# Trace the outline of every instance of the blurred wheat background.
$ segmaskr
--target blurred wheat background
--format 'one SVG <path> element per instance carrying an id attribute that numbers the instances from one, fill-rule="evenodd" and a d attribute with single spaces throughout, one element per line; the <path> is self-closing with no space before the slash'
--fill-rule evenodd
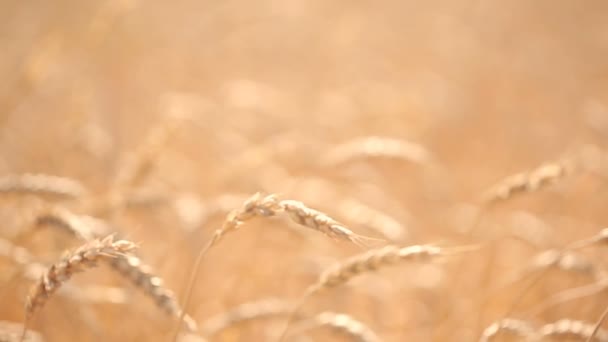
<path id="1" fill-rule="evenodd" d="M 198 325 L 198 331 L 179 330 L 180 341 L 277 341 L 287 323 L 288 309 L 325 270 L 347 258 L 386 245 L 429 245 L 462 250 L 433 261 L 403 262 L 364 274 L 309 298 L 295 316 L 285 341 L 373 341 L 586 340 L 608 303 L 602 230 L 608 218 L 608 157 L 603 150 L 608 140 L 608 1 L 332 1 L 274 0 L 250 1 L 66 1 L 0 0 L 0 197 L 1 341 L 19 341 L 29 291 L 48 267 L 84 242 L 68 232 L 80 225 L 99 238 L 111 233 L 138 244 L 137 254 L 153 278 L 129 280 L 106 265 L 75 275 L 27 322 L 32 337 L 52 341 L 171 341 L 179 319 L 163 312 L 144 290 L 150 285 L 155 296 L 160 278 Z M 196 257 L 224 222 L 255 193 L 299 201 L 331 217 L 367 240 L 359 245 L 333 239 L 296 223 L 287 216 L 251 218 L 203 255 L 189 300 L 184 304 Z M 254 317 L 241 323 L 231 310 L 247 302 Z M 595 237 L 598 243 L 567 252 L 559 249 Z M 585 296 L 558 297 L 583 286 Z M 598 329 L 596 340 L 608 340 L 608 332 Z"/>

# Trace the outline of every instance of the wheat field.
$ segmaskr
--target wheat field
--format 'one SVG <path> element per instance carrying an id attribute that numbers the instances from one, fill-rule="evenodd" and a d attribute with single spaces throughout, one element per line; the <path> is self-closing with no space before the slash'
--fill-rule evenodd
<path id="1" fill-rule="evenodd" d="M 364 341 L 608 341 L 608 324 L 602 318 L 608 308 L 608 268 L 605 263 L 608 228 L 608 3 L 604 1 L 344 1 L 262 0 L 258 1 L 0 0 L 0 287 L 0 341 Z"/>

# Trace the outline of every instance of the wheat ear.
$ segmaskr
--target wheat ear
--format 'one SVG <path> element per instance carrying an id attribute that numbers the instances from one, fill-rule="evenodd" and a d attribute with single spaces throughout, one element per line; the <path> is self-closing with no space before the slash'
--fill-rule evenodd
<path id="1" fill-rule="evenodd" d="M 351 257 L 328 269 L 322 273 L 317 282 L 308 287 L 304 294 L 298 302 L 289 318 L 279 341 L 282 341 L 286 336 L 289 326 L 307 299 L 323 289 L 333 288 L 346 283 L 351 279 L 359 275 L 377 270 L 384 267 L 394 265 L 403 262 L 426 262 L 434 260 L 440 257 L 478 249 L 478 247 L 458 247 L 445 250 L 439 247 L 428 245 L 415 245 L 404 247 L 388 246 L 378 249 L 371 250 L 364 253 Z"/>
<path id="2" fill-rule="evenodd" d="M 245 222 L 255 217 L 268 217 L 275 216 L 283 212 L 287 213 L 291 220 L 301 225 L 323 233 L 325 235 L 337 240 L 348 241 L 361 246 L 374 241 L 384 241 L 379 239 L 369 238 L 355 233 L 346 227 L 322 212 L 312 209 L 306 206 L 301 202 L 290 200 L 279 200 L 277 195 L 273 194 L 264 196 L 260 193 L 257 193 L 245 201 L 241 208 L 232 211 L 228 215 L 221 228 L 217 229 L 205 247 L 199 253 L 194 263 L 192 271 L 186 287 L 183 305 L 182 305 L 184 312 L 187 311 L 191 295 L 202 259 L 209 249 L 218 243 L 225 235 L 235 231 Z M 180 330 L 182 317 L 174 334 L 174 342 Z"/>
<path id="3" fill-rule="evenodd" d="M 219 242 L 226 234 L 236 230 L 242 223 L 256 216 L 274 216 L 280 209 L 276 195 L 263 196 L 258 192 L 244 202 L 241 208 L 236 209 L 229 213 L 221 228 L 216 230 L 211 238 L 204 248 L 201 249 L 195 261 L 186 286 L 185 293 L 182 305 L 183 311 L 176 328 L 174 335 L 173 341 L 177 342 L 178 336 L 184 316 L 189 304 L 191 295 L 197 278 L 200 266 L 204 256 L 210 248 Z"/>
<path id="4" fill-rule="evenodd" d="M 304 333 L 310 330 L 322 327 L 329 327 L 351 337 L 353 341 L 360 342 L 379 342 L 380 339 L 374 331 L 361 322 L 349 315 L 341 313 L 336 313 L 327 311 L 319 314 L 312 318 L 299 322 L 292 330 L 291 336 Z"/>
<path id="5" fill-rule="evenodd" d="M 25 335 L 27 328 L 27 324 L 36 312 L 43 307 L 51 296 L 60 288 L 62 284 L 68 281 L 74 274 L 96 266 L 99 261 L 120 257 L 134 250 L 137 246 L 131 242 L 124 240 L 114 241 L 114 236 L 110 235 L 104 238 L 91 241 L 86 243 L 72 252 L 67 252 L 61 260 L 54 264 L 44 273 L 39 282 L 32 287 L 26 301 L 25 309 L 26 315 L 23 334 Z"/>
<path id="6" fill-rule="evenodd" d="M 375 242 L 380 242 L 385 240 L 367 237 L 355 233 L 344 225 L 322 212 L 308 207 L 304 203 L 294 200 L 283 200 L 279 202 L 280 208 L 287 213 L 291 220 L 298 224 L 311 229 L 319 231 L 325 235 L 337 240 L 348 241 L 362 247 L 366 246 Z"/>
<path id="7" fill-rule="evenodd" d="M 374 249 L 348 259 L 323 272 L 318 281 L 307 290 L 311 295 L 323 289 L 331 288 L 345 283 L 354 277 L 362 274 L 378 270 L 383 267 L 390 266 L 402 262 L 428 262 L 444 254 L 442 249 L 438 247 L 429 245 L 415 245 L 406 247 L 387 246 L 379 249 Z"/>
<path id="8" fill-rule="evenodd" d="M 201 330 L 202 335 L 209 338 L 230 327 L 241 323 L 247 321 L 277 316 L 287 315 L 291 312 L 293 305 L 283 300 L 275 298 L 267 298 L 263 299 L 244 303 L 221 313 L 206 320 L 203 324 Z"/>
<path id="9" fill-rule="evenodd" d="M 386 137 L 370 136 L 355 139 L 338 145 L 330 150 L 323 158 L 324 164 L 329 165 L 334 165 L 343 164 L 357 159 L 370 158 L 387 158 L 407 161 L 419 164 L 426 164 L 432 159 L 429 151 L 421 145 L 413 142 Z"/>
<path id="10" fill-rule="evenodd" d="M 564 271 L 589 275 L 596 277 L 600 276 L 602 272 L 596 268 L 594 264 L 581 256 L 572 252 L 552 249 L 542 252 L 535 257 L 531 266 L 532 271 L 545 269 L 548 268 L 555 268 Z"/>
<path id="11" fill-rule="evenodd" d="M 355 233 L 345 226 L 324 213 L 309 207 L 301 202 L 293 200 L 279 200 L 277 195 L 273 194 L 269 195 L 264 195 L 256 193 L 244 202 L 241 208 L 232 211 L 228 215 L 221 228 L 215 231 L 209 243 L 209 248 L 216 244 L 227 234 L 236 230 L 244 223 L 255 217 L 267 217 L 276 216 L 282 213 L 286 213 L 291 220 L 300 225 L 317 231 L 327 236 L 337 240 L 348 241 L 359 245 L 363 245 L 375 241 L 383 241 L 383 240 L 366 237 Z"/>
<path id="12" fill-rule="evenodd" d="M 177 318 L 181 316 L 182 312 L 173 292 L 163 286 L 163 280 L 159 277 L 154 275 L 151 267 L 142 263 L 140 259 L 133 255 L 117 256 L 109 261 L 112 267 L 137 287 L 141 289 L 144 293 L 155 301 L 156 305 L 168 314 Z M 189 315 L 184 314 L 184 321 L 189 331 L 194 332 L 198 330 L 196 322 Z"/>
<path id="13" fill-rule="evenodd" d="M 71 235 L 81 240 L 86 241 L 94 239 L 100 236 L 107 235 L 110 229 L 107 224 L 103 221 L 90 216 L 75 214 L 64 208 L 60 207 L 54 207 L 36 216 L 35 226 L 49 226 L 59 228 L 67 232 Z"/>
<path id="14" fill-rule="evenodd" d="M 62 198 L 79 198 L 87 194 L 87 190 L 79 181 L 68 178 L 42 174 L 31 174 L 8 175 L 0 178 L 0 193 L 28 193 L 46 195 L 50 195 Z"/>
<path id="15" fill-rule="evenodd" d="M 226 235 L 236 230 L 245 222 L 255 217 L 264 217 L 275 216 L 280 212 L 282 208 L 279 203 L 278 199 L 276 195 L 270 195 L 264 196 L 260 193 L 256 193 L 245 201 L 241 207 L 241 208 L 231 211 L 228 215 L 221 228 L 215 231 L 208 245 L 208 249 L 216 244 Z"/>
<path id="16" fill-rule="evenodd" d="M 517 319 L 511 318 L 504 318 L 499 321 L 495 322 L 491 324 L 482 332 L 479 342 L 488 342 L 495 338 L 499 333 L 504 332 L 509 332 L 510 334 L 525 338 L 526 339 L 533 339 L 536 333 L 536 330 L 533 325 L 529 322 Z"/>
<path id="17" fill-rule="evenodd" d="M 578 320 L 562 319 L 555 322 L 543 325 L 538 331 L 538 338 L 569 338 L 586 339 L 587 341 L 591 341 L 595 340 L 604 342 L 608 341 L 608 333 L 602 329 L 595 330 L 596 326 L 588 322 Z"/>
<path id="18" fill-rule="evenodd" d="M 502 332 L 508 332 L 514 335 L 525 338 L 529 338 L 535 334 L 535 329 L 529 322 L 517 319 L 509 318 L 504 318 L 499 321 L 493 323 L 484 329 L 478 342 L 489 342 Z"/>
<path id="19" fill-rule="evenodd" d="M 164 311 L 177 317 L 181 316 L 181 311 L 178 303 L 172 291 L 163 287 L 163 283 L 162 279 L 154 275 L 150 266 L 143 264 L 141 260 L 133 255 L 127 255 L 114 257 L 109 261 L 109 265 L 124 277 L 143 290 L 146 295 L 154 299 L 157 305 Z M 63 208 L 53 208 L 52 210 L 37 217 L 37 224 L 41 225 L 43 224 L 55 226 L 65 230 L 76 238 L 86 241 L 92 239 L 108 228 L 104 221 L 96 219 L 92 217 L 74 214 Z M 197 327 L 195 321 L 189 316 L 185 314 L 184 319 L 190 331 L 196 331 Z"/>
<path id="20" fill-rule="evenodd" d="M 505 178 L 489 189 L 483 196 L 483 201 L 487 204 L 492 204 L 507 200 L 519 194 L 538 191 L 543 188 L 570 174 L 573 170 L 573 163 L 569 160 L 565 160 L 556 162 L 544 164 L 531 171 L 523 172 Z"/>

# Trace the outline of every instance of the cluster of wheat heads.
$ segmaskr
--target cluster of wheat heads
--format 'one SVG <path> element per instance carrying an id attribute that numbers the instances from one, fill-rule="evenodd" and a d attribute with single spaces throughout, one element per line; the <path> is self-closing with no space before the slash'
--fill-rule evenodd
<path id="1" fill-rule="evenodd" d="M 116 223 L 131 210 L 126 201 L 137 185 L 112 185 L 111 196 L 92 197 L 85 185 L 73 179 L 41 174 L 9 175 L 2 180 L 2 190 L 7 199 L 33 196 L 43 198 L 43 205 L 36 205 L 25 217 L 22 228 L 14 237 L 2 240 L 0 251 L 14 269 L 5 279 L 12 283 L 34 282 L 25 300 L 25 314 L 23 322 L 13 322 L 12 332 L 7 329 L 7 341 L 44 339 L 44 328 L 40 332 L 35 318 L 51 298 L 57 296 L 60 303 L 76 300 L 89 307 L 98 303 L 132 305 L 119 288 L 103 287 L 93 290 L 68 284 L 73 275 L 103 263 L 148 297 L 176 323 L 172 335 L 174 340 L 221 340 L 224 331 L 235 329 L 248 324 L 272 324 L 272 331 L 264 334 L 265 338 L 278 340 L 299 339 L 309 334 L 322 334 L 324 326 L 334 335 L 357 341 L 382 341 L 392 334 L 369 322 L 361 321 L 347 312 L 336 312 L 334 308 L 325 308 L 313 314 L 303 310 L 305 302 L 312 301 L 317 293 L 324 292 L 329 296 L 363 274 L 390 269 L 400 264 L 423 265 L 438 268 L 452 257 L 464 259 L 465 269 L 467 257 L 482 253 L 487 246 L 502 240 L 494 234 L 469 234 L 469 245 L 456 244 L 451 247 L 441 247 L 435 244 L 412 244 L 400 247 L 390 238 L 401 234 L 380 234 L 389 240 L 358 234 L 355 228 L 371 220 L 371 216 L 382 216 L 379 224 L 389 224 L 393 231 L 400 229 L 397 221 L 379 210 L 360 210 L 361 204 L 335 208 L 349 221 L 345 223 L 298 200 L 286 199 L 284 195 L 256 193 L 239 203 L 241 196 L 204 202 L 195 198 L 190 198 L 211 215 L 227 210 L 227 216 L 198 247 L 187 281 L 182 283 L 182 304 L 171 290 L 164 286 L 163 281 L 135 252 L 137 244 L 115 238 L 130 233 Z M 229 234 L 238 240 L 237 231 L 253 229 L 245 227 L 251 223 L 277 225 L 289 231 L 302 228 L 298 234 L 325 236 L 330 246 L 352 245 L 358 251 L 331 266 L 321 265 L 314 280 L 296 297 L 274 298 L 243 304 L 210 317 L 191 316 L 187 313 L 192 305 L 192 294 L 199 285 L 198 274 L 204 259 L 221 263 L 222 255 L 209 255 L 210 250 L 218 248 Z M 587 317 L 586 322 L 574 316 L 540 323 L 541 314 L 554 307 L 601 293 L 606 287 L 606 274 L 601 264 L 584 255 L 592 246 L 602 247 L 608 240 L 607 230 L 600 230 L 595 234 L 572 242 L 540 249 L 533 242 L 523 241 L 537 253 L 527 265 L 521 265 L 514 276 L 502 276 L 497 289 L 484 292 L 483 303 L 491 302 L 508 288 L 523 283 L 521 289 L 512 291 L 512 299 L 495 322 L 478 331 L 473 328 L 473 335 L 483 341 L 509 336 L 525 339 L 547 339 L 568 338 L 604 341 L 606 334 L 601 327 L 604 317 Z M 501 210 L 500 204 L 508 201 L 518 193 L 540 191 L 577 170 L 572 161 L 547 164 L 530 172 L 525 172 L 507 178 L 486 192 L 480 207 L 485 217 L 473 221 L 473 229 L 484 230 L 490 217 Z M 551 272 L 562 272 L 564 278 L 589 279 L 592 283 L 563 289 L 547 296 L 530 308 L 520 310 L 520 303 L 534 288 L 543 284 Z M 50 262 L 25 246 L 49 233 L 70 236 L 78 245 L 56 260 Z M 157 205 L 171 209 L 172 196 L 163 195 Z M 210 218 L 198 221 L 204 228 L 218 224 L 217 220 Z M 149 153 L 142 162 L 149 168 L 154 164 Z M 503 229 L 500 233 L 506 239 L 514 235 Z M 380 147 L 376 147 L 373 156 L 381 155 Z M 192 228 L 181 231 L 186 235 L 192 235 Z M 345 200 L 339 203 L 358 203 L 353 200 Z M 137 170 L 137 162 L 128 166 Z M 132 174 L 145 174 L 131 170 Z M 99 207 L 112 209 L 99 211 Z M 96 205 L 91 207 L 91 197 Z"/>

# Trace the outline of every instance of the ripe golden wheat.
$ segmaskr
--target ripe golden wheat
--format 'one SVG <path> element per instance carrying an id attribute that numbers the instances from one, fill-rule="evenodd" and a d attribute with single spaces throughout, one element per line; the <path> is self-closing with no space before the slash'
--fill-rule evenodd
<path id="1" fill-rule="evenodd" d="M 104 260 L 110 260 L 114 258 L 121 257 L 128 253 L 132 252 L 136 247 L 134 243 L 124 240 L 114 241 L 113 234 L 101 239 L 99 239 L 88 242 L 75 250 L 66 254 L 62 259 L 54 264 L 47 270 L 38 283 L 33 286 L 27 298 L 25 307 L 26 315 L 26 321 L 30 319 L 38 310 L 42 308 L 63 283 L 67 282 L 75 273 L 81 272 L 93 267 L 97 266 L 98 262 Z"/>

